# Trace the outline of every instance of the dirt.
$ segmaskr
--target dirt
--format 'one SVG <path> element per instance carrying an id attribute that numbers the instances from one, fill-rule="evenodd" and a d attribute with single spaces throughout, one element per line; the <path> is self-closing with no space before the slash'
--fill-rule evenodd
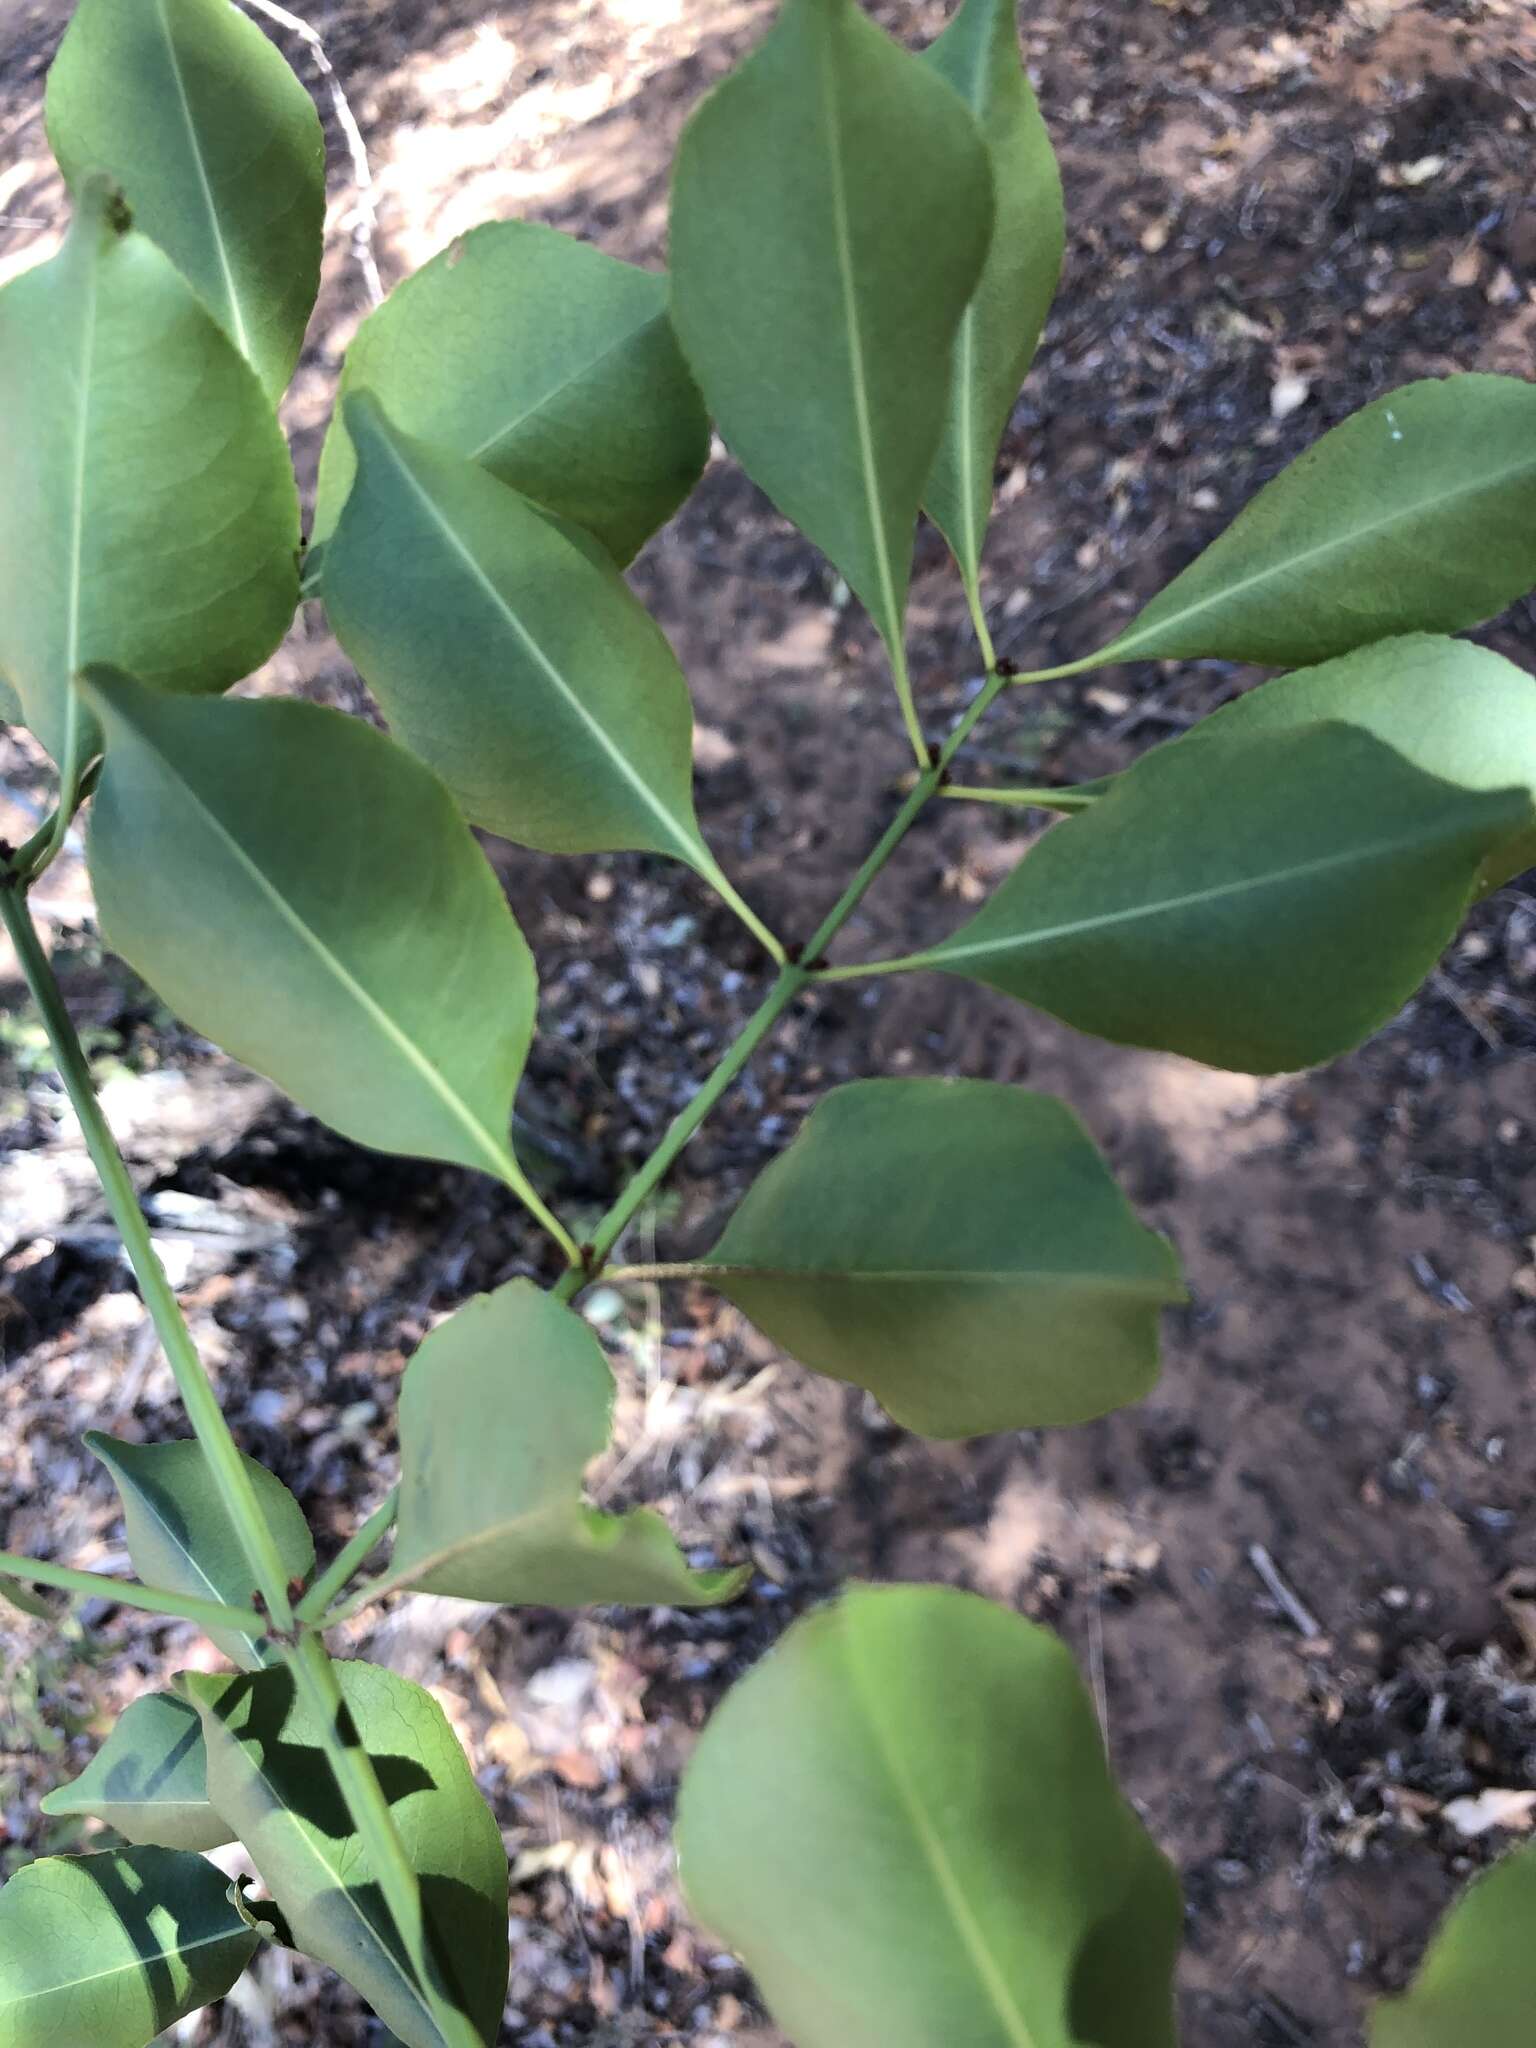
<path id="1" fill-rule="evenodd" d="M 1533 1334 L 1536 1330 L 1536 877 L 1480 906 L 1428 987 L 1370 1047 L 1318 1074 L 1260 1082 L 1110 1047 L 934 976 L 829 990 L 786 1021 L 628 1248 L 686 1257 L 830 1082 L 863 1073 L 970 1073 L 1058 1091 L 1087 1118 L 1147 1220 L 1176 1240 L 1195 1299 L 1168 1323 L 1164 1380 L 1144 1406 L 1082 1430 L 939 1447 L 905 1436 L 860 1398 L 802 1373 L 706 1296 L 611 1293 L 598 1307 L 621 1380 L 620 1451 L 597 1482 L 604 1501 L 655 1500 L 701 1556 L 750 1556 L 758 1572 L 737 1607 L 692 1617 L 496 1615 L 423 1601 L 355 1640 L 438 1690 L 496 1803 L 517 1868 L 510 2040 L 768 2042 L 747 1978 L 687 1921 L 667 1859 L 669 1801 L 694 1728 L 789 1617 L 851 1575 L 964 1582 L 1063 1630 L 1089 1673 L 1117 1770 L 1185 1880 L 1189 1934 L 1180 1982 L 1186 2048 L 1356 2044 L 1369 1998 L 1404 1981 L 1444 1903 L 1511 1835 L 1463 1835 L 1446 1807 L 1483 1789 L 1536 1787 L 1536 1676 L 1528 1610 L 1499 1590 L 1536 1561 Z M 1023 27 L 1065 173 L 1073 231 L 1063 292 L 1005 446 L 986 594 L 1004 652 L 1037 666 L 1096 645 L 1321 429 L 1396 382 L 1457 367 L 1530 373 L 1536 328 L 1536 29 L 1524 1 L 1038 0 Z M 511 1202 L 462 1175 L 358 1153 L 192 1039 L 92 945 L 78 860 L 50 876 L 45 902 L 168 1251 L 244 1442 L 292 1483 L 333 1545 L 388 1484 L 395 1379 L 435 1317 L 543 1256 Z M 536 216 L 642 262 L 664 255 L 666 164 L 686 110 L 762 29 L 768 7 L 687 0 L 336 0 L 313 11 L 370 142 L 386 283 L 484 216 Z M 770 923 L 807 932 L 899 800 L 906 757 L 871 631 L 825 564 L 720 461 L 634 573 L 685 662 L 701 718 L 700 815 L 715 848 Z M 545 1032 L 521 1109 L 549 1139 L 551 1184 L 578 1220 L 647 1149 L 758 997 L 752 945 L 686 874 L 643 857 L 563 864 L 496 846 L 491 852 L 540 960 Z M 120 1562 L 111 1498 L 75 1444 L 81 1426 L 174 1434 L 170 1392 L 35 1045 L 19 1026 L 0 1047 L 7 1235 L 3 1492 L 10 1548 Z M 16 1858 L 59 1843 L 34 1802 L 135 1690 L 189 1655 L 189 1634 L 113 1612 L 93 1642 L 9 1633 L 0 1800 Z M 1032 692 L 966 752 L 967 781 L 1095 776 L 1182 729 L 1254 679 L 1226 663 L 1126 669 Z M 846 954 L 909 949 L 944 930 L 1019 857 L 1040 820 L 956 803 L 923 821 L 842 941 Z M 61 10 L 23 4 L 0 67 L 1 273 L 45 250 L 60 217 L 34 110 Z M 366 304 L 340 145 L 325 289 L 290 410 L 301 477 L 311 479 L 337 361 Z M 204 2042 L 370 2039 L 348 1995 L 277 1953 Z M 913 592 L 913 655 L 924 719 L 939 731 L 977 681 L 962 602 L 934 535 L 923 536 Z M 313 616 L 260 681 L 360 707 L 361 691 Z M 1531 665 L 1530 602 L 1479 637 Z M 943 11 L 927 2 L 875 10 L 913 41 L 935 32 Z M 36 758 L 10 742 L 14 783 L 37 790 Z"/>

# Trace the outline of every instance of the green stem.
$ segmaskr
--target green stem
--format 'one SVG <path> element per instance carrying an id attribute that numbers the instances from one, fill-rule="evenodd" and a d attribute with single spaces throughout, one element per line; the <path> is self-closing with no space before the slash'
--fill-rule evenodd
<path id="1" fill-rule="evenodd" d="M 356 1734 L 333 1664 L 318 1637 L 305 1634 L 282 1655 L 310 1709 L 320 1733 L 321 1744 L 406 1951 L 413 1972 L 440 2035 L 449 2048 L 485 2048 L 479 2031 L 444 1989 L 430 1948 L 420 1885 L 395 1823 L 371 1757 Z"/>
<path id="2" fill-rule="evenodd" d="M 331 1605 L 387 1534 L 397 1515 L 400 1490 L 398 1484 L 392 1488 L 379 1507 L 360 1527 L 327 1569 L 313 1584 L 298 1603 L 295 1614 L 302 1625 L 324 1625 Z"/>
<path id="3" fill-rule="evenodd" d="M 917 713 L 904 641 L 898 638 L 888 644 L 893 677 L 904 724 L 920 769 L 926 769 L 929 761 L 929 751 Z"/>
<path id="4" fill-rule="evenodd" d="M 978 577 L 962 565 L 961 578 L 984 668 L 988 674 L 994 673 L 997 665 L 996 651 L 985 618 Z"/>
<path id="5" fill-rule="evenodd" d="M 533 1217 L 555 1241 L 570 1266 L 579 1266 L 581 1257 L 580 1249 L 572 1235 L 539 1196 L 509 1147 L 495 1169 L 504 1183 L 517 1197 Z"/>
<path id="6" fill-rule="evenodd" d="M 45 1025 L 58 1068 L 104 1192 L 110 1214 L 122 1238 L 194 1432 L 208 1460 L 275 1629 L 284 1632 L 293 1626 L 287 1574 L 276 1542 L 259 1505 L 250 1473 L 229 1429 L 152 1242 L 134 1185 L 102 1112 L 83 1051 L 20 887 L 13 880 L 0 883 L 0 912 Z"/>
<path id="7" fill-rule="evenodd" d="M 782 967 L 786 961 L 785 949 L 781 941 L 744 900 L 721 868 L 711 857 L 706 865 L 699 865 L 697 871 L 744 926 L 758 941 L 777 965 Z"/>
<path id="8" fill-rule="evenodd" d="M 939 792 L 944 798 L 1018 807 L 1032 807 L 1064 812 L 1079 812 L 1090 807 L 1097 798 L 1092 794 L 1082 795 L 1069 787 L 1053 788 L 986 787 L 951 785 Z"/>
<path id="9" fill-rule="evenodd" d="M 798 994 L 815 980 L 833 978 L 796 963 L 786 963 L 766 996 L 699 1091 L 674 1120 L 658 1146 L 596 1227 L 582 1269 L 566 1272 L 553 1290 L 556 1299 L 567 1302 L 598 1277 L 621 1235 L 670 1170 L 675 1161 Z M 939 788 L 951 761 L 1005 686 L 1006 679 L 993 674 L 964 713 L 930 765 L 926 766 L 889 826 L 801 952 L 802 960 L 816 962 L 843 926 L 924 807 Z"/>
<path id="10" fill-rule="evenodd" d="M 1016 673 L 1009 677 L 1010 684 L 1014 687 L 1073 677 L 1104 666 L 1114 665 L 1136 658 L 1111 644 L 1110 646 L 1072 662 L 1036 671 Z"/>
<path id="11" fill-rule="evenodd" d="M 699 1262 L 675 1262 L 671 1263 L 649 1263 L 605 1268 L 603 1276 L 605 1282 L 614 1286 L 648 1284 L 664 1281 L 685 1280 L 706 1277 L 710 1269 Z"/>
<path id="12" fill-rule="evenodd" d="M 253 1609 L 242 1609 L 92 1572 L 0 1551 L 0 1577 L 9 1577 L 86 1597 L 95 1597 L 154 1613 L 190 1620 L 210 1632 L 230 1628 L 255 1639 L 263 1636 L 269 1627 L 268 1619 Z"/>

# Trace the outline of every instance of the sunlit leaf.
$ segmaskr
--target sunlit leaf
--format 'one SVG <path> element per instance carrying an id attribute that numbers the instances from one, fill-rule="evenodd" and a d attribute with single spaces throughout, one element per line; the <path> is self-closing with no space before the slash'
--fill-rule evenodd
<path id="1" fill-rule="evenodd" d="M 1181 1925 L 1177 1882 L 1110 1777 L 1090 1701 L 1064 1647 L 1047 1632 L 968 1593 L 929 1587 L 862 1588 L 797 1624 L 716 1710 L 685 1773 L 677 1834 L 683 1883 L 696 1913 L 743 1953 L 779 2026 L 803 2048 L 1175 2048 L 1170 1978 Z"/>
<path id="2" fill-rule="evenodd" d="M 892 43 L 851 0 L 788 0 L 761 48 L 704 101 L 685 129 L 677 158 L 672 209 L 673 315 L 683 346 L 723 435 L 749 475 L 837 565 L 894 648 L 901 639 L 915 520 L 945 420 L 954 334 L 988 252 L 992 221 L 991 176 L 985 144 L 959 97 L 932 69 Z"/>
<path id="3" fill-rule="evenodd" d="M 92 1431 L 83 1442 L 108 1468 L 121 1498 L 130 1556 L 136 1572 L 149 1585 L 247 1608 L 255 1590 L 249 1563 L 219 1482 L 199 1443 L 190 1439 L 154 1444 L 132 1444 Z M 277 1476 L 247 1456 L 243 1461 L 288 1575 L 306 1578 L 314 1565 L 313 1541 L 299 1504 Z M 212 1638 L 234 1662 L 251 1669 L 265 1661 L 266 1651 L 244 1635 L 220 1631 Z"/>
<path id="4" fill-rule="evenodd" d="M 103 179 L 87 180 L 62 251 L 0 290 L 0 671 L 71 791 L 100 737 L 71 679 L 86 663 L 116 661 L 168 691 L 218 692 L 259 665 L 282 638 L 298 601 L 298 504 L 286 447 L 261 384 L 168 258 L 146 236 L 126 230 L 126 209 Z"/>
<path id="5" fill-rule="evenodd" d="M 1509 1855 L 1478 1880 L 1446 1916 L 1409 1991 L 1376 2007 L 1370 2030 L 1371 2048 L 1529 2048 L 1536 2005 L 1536 1947 L 1531 1940 L 1536 1921 L 1536 1848 L 1526 1847 Z"/>
<path id="6" fill-rule="evenodd" d="M 968 0 L 926 53 L 926 61 L 961 94 L 977 119 L 990 153 L 995 191 L 995 221 L 987 263 L 955 337 L 952 385 L 944 433 L 925 493 L 925 508 L 947 537 L 966 577 L 974 584 L 993 502 L 994 468 L 1004 430 L 1031 362 L 1057 285 L 1066 240 L 1061 182 L 1053 150 L 1021 58 L 1016 0 Z"/>
<path id="7" fill-rule="evenodd" d="M 396 1544 L 387 1582 L 459 1597 L 504 1603 L 568 1606 L 615 1604 L 698 1606 L 728 1598 L 740 1587 L 744 1573 L 690 1570 L 660 1516 L 647 1510 L 609 1516 L 582 1503 L 583 1470 L 608 1445 L 614 1392 L 613 1376 L 593 1333 L 580 1316 L 523 1279 L 470 1301 L 426 1339 L 407 1368 L 400 1400 L 401 1494 Z"/>
<path id="8" fill-rule="evenodd" d="M 900 1423 L 937 1437 L 1079 1422 L 1143 1397 L 1157 1377 L 1159 1311 L 1184 1299 L 1176 1262 L 1166 1242 L 1140 1226 L 1078 1119 L 1058 1100 L 996 1083 L 955 1080 L 874 1080 L 836 1087 L 818 1104 L 796 1142 L 760 1176 L 698 1271 L 803 1364 L 873 1391 Z"/>
<path id="9" fill-rule="evenodd" d="M 402 1952 L 368 1850 L 356 1832 L 310 1713 L 286 1667 L 229 1677 L 184 1674 L 180 1682 L 202 1719 L 207 1744 L 209 1797 L 229 1819 L 285 1919 L 295 1944 L 339 1971 L 409 2048 L 442 2048 L 442 2037 Z M 359 1661 L 334 1667 L 353 1725 L 345 1734 L 368 1750 L 421 1890 L 429 1939 L 444 1980 L 488 2043 L 497 2037 L 507 1982 L 507 1865 L 499 1831 L 442 1710 L 429 1693 L 394 1673 Z"/>
<path id="10" fill-rule="evenodd" d="M 227 1899 L 228 1879 L 200 1856 L 152 1848 L 133 1848 L 75 1858 L 49 1857 L 28 1864 L 0 1890 L 0 2048 L 145 2048 L 167 2028 L 226 1993 L 249 1961 L 258 1940 Z"/>
<path id="11" fill-rule="evenodd" d="M 521 843 L 563 853 L 626 849 L 659 851 L 707 867 L 692 800 L 692 712 L 682 674 L 663 635 L 617 572 L 480 466 L 398 433 L 371 399 L 354 398 L 346 410 L 359 468 L 340 522 L 326 548 L 322 583 L 328 618 L 401 742 L 439 774 L 469 820 Z"/>
<path id="12" fill-rule="evenodd" d="M 349 348 L 320 470 L 313 537 L 324 541 L 337 523 L 356 471 L 345 397 L 370 391 L 405 433 L 480 464 L 518 491 L 597 536 L 621 565 L 676 510 L 703 470 L 709 447 L 708 420 L 669 323 L 667 281 L 538 223 L 497 221 L 470 231 L 400 285 L 362 325 Z"/>
<path id="13" fill-rule="evenodd" d="M 1179 1052 L 1217 1066 L 1262 1074 L 1305 1067 L 1349 1050 L 1396 1014 L 1451 939 L 1490 853 L 1532 826 L 1532 801 L 1527 790 L 1472 791 L 1427 775 L 1365 731 L 1332 723 L 1155 750 L 1119 777 L 1090 809 L 1051 828 L 967 926 L 905 965 L 929 965 L 988 984 L 1113 1041 Z"/>
<path id="14" fill-rule="evenodd" d="M 1105 659 L 1219 656 L 1279 666 L 1317 663 L 1386 636 L 1420 631 L 1455 632 L 1492 617 L 1536 584 L 1536 384 L 1508 376 L 1467 374 L 1409 384 L 1365 407 L 1323 437 L 1260 492 L 1220 538 L 1151 603 L 1105 652 Z"/>
<path id="15" fill-rule="evenodd" d="M 148 1693 L 130 1704 L 84 1772 L 72 1782 L 49 1793 L 40 1804 L 48 1815 L 93 1816 L 135 1844 L 190 1851 L 212 1850 L 230 1842 L 233 1833 L 207 1801 L 205 1752 L 200 1718 L 193 1706 L 174 1693 Z"/>
<path id="16" fill-rule="evenodd" d="M 1368 731 L 1426 773 L 1468 791 L 1504 790 L 1523 783 L 1536 805 L 1536 678 L 1495 652 L 1464 641 L 1415 634 L 1378 643 L 1312 669 L 1294 672 L 1256 687 L 1195 726 L 1180 744 L 1287 731 L 1321 720 L 1334 720 Z M 1478 886 L 1491 889 L 1536 862 L 1536 828 L 1527 825 L 1491 855 Z"/>
<path id="17" fill-rule="evenodd" d="M 438 780 L 369 725 L 317 706 L 271 700 L 212 703 L 170 698 L 119 674 L 93 671 L 90 689 L 109 732 L 109 753 L 93 809 L 88 854 L 105 936 L 180 1016 L 350 1137 L 379 1148 L 465 1163 L 507 1177 L 510 1103 L 531 1035 L 536 995 L 533 962 L 489 868 Z"/>
<path id="18" fill-rule="evenodd" d="M 323 133 L 313 101 L 267 36 L 228 0 L 79 0 L 47 79 L 46 114 L 49 139 L 70 186 L 78 191 L 89 172 L 105 171 L 121 186 L 139 227 L 169 255 L 258 375 L 275 404 L 296 366 L 319 281 L 325 202 Z"/>

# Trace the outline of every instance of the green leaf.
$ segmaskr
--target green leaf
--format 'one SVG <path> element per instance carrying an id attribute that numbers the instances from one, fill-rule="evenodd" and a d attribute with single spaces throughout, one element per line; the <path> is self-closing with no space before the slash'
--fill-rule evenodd
<path id="1" fill-rule="evenodd" d="M 0 409 L 8 422 L 0 444 L 0 670 L 71 793 L 100 738 L 71 681 L 91 662 L 116 661 L 166 690 L 218 692 L 262 663 L 282 638 L 297 606 L 298 504 L 285 443 L 256 377 L 165 255 L 145 236 L 125 230 L 126 212 L 106 182 L 87 181 L 62 251 L 0 290 Z"/>
<path id="2" fill-rule="evenodd" d="M 228 0 L 80 0 L 49 74 L 46 98 L 47 133 L 67 182 L 77 192 L 90 172 L 105 171 L 121 186 L 139 226 L 171 258 L 254 369 L 275 405 L 293 373 L 318 287 L 325 208 L 323 131 L 313 101 L 269 39 Z"/>
<path id="3" fill-rule="evenodd" d="M 621 565 L 676 511 L 703 471 L 709 448 L 709 422 L 670 325 L 666 277 L 645 272 L 544 225 L 498 221 L 470 231 L 395 289 L 361 327 L 350 345 L 321 462 L 314 525 L 317 542 L 333 531 L 354 478 L 355 460 L 343 403 L 348 395 L 370 390 L 405 432 L 481 465 L 531 499 L 589 531 Z"/>
<path id="4" fill-rule="evenodd" d="M 1371 2048 L 1529 2048 L 1536 2001 L 1536 1952 L 1531 1933 L 1536 1924 L 1536 1847 L 1513 1852 L 1476 1881 L 1443 1921 L 1417 1976 L 1407 1993 L 1376 2006 L 1370 2033 Z"/>
<path id="5" fill-rule="evenodd" d="M 1489 619 L 1536 584 L 1536 385 L 1512 377 L 1466 374 L 1410 384 L 1365 407 L 1328 433 L 1261 491 L 1220 538 L 1140 613 L 1098 660 L 1217 656 L 1277 666 L 1313 664 L 1393 634 L 1459 631 Z"/>
<path id="6" fill-rule="evenodd" d="M 788 0 L 760 49 L 702 103 L 685 130 L 677 157 L 671 219 L 674 322 L 714 418 L 745 470 L 836 565 L 871 613 L 893 654 L 900 648 L 916 516 L 944 425 L 955 331 L 982 270 L 992 231 L 991 173 L 985 143 L 958 96 L 933 70 L 895 45 L 849 0 Z"/>
<path id="7" fill-rule="evenodd" d="M 247 1676 L 184 1675 L 180 1682 L 202 1718 L 207 1745 L 209 1795 L 235 1828 L 300 1948 L 341 1972 L 409 2048 L 441 2048 L 441 2037 L 403 1953 L 367 1850 L 354 1829 L 311 1716 L 286 1667 Z M 373 1759 L 398 1832 L 420 1883 L 429 1938 L 445 1980 L 488 2043 L 497 2037 L 507 1982 L 507 1866 L 500 1833 L 441 1709 L 427 1692 L 392 1672 L 359 1661 L 335 1666 L 356 1739 Z"/>
<path id="8" fill-rule="evenodd" d="M 677 1834 L 683 1883 L 694 1910 L 746 1957 L 777 2023 L 802 2048 L 1085 2048 L 1174 2048 L 1171 1977 L 1181 1920 L 1177 1882 L 1110 1778 L 1090 1701 L 1064 1647 L 1047 1632 L 968 1593 L 932 1587 L 860 1588 L 797 1624 L 713 1714 L 684 1777 Z"/>
<path id="9" fill-rule="evenodd" d="M 804 1365 L 872 1391 L 903 1425 L 937 1438 L 1081 1422 L 1143 1397 L 1157 1379 L 1159 1311 L 1185 1299 L 1170 1246 L 1138 1223 L 1088 1135 L 1069 1108 L 1050 1097 L 980 1080 L 873 1080 L 836 1087 L 818 1104 L 795 1143 L 759 1177 L 698 1271 Z"/>
<path id="10" fill-rule="evenodd" d="M 1452 937 L 1490 852 L 1532 825 L 1528 791 L 1472 792 L 1425 774 L 1364 731 L 1329 722 L 1289 731 L 1159 748 L 1121 775 L 1091 808 L 1052 827 L 972 920 L 954 936 L 901 966 L 932 966 L 990 985 L 1109 1040 L 1181 1053 L 1215 1066 L 1260 1074 L 1298 1069 L 1344 1053 L 1394 1017 Z"/>
<path id="11" fill-rule="evenodd" d="M 1493 791 L 1524 783 L 1536 805 L 1536 678 L 1494 652 L 1460 640 L 1414 634 L 1379 643 L 1309 670 L 1297 671 L 1249 691 L 1193 728 L 1178 744 L 1283 732 L 1321 720 L 1332 720 L 1367 731 L 1424 772 L 1468 791 Z M 1536 829 L 1527 824 L 1492 853 L 1479 880 L 1479 889 L 1490 890 L 1536 863 Z"/>
<path id="12" fill-rule="evenodd" d="M 48 1857 L 29 1863 L 0 1890 L 0 2048 L 144 2048 L 170 2026 L 227 1993 L 251 1958 L 257 1940 L 228 1901 L 225 1875 L 198 1856 L 151 1848 L 136 1848 L 74 1858 Z"/>
<path id="13" fill-rule="evenodd" d="M 995 192 L 995 220 L 987 262 L 956 334 L 948 417 L 923 501 L 974 589 L 993 502 L 995 462 L 1008 420 L 1033 357 L 1058 283 L 1065 244 L 1065 217 L 1060 177 L 1053 150 L 1021 57 L 1015 0 L 968 0 L 925 54 L 925 60 L 960 93 L 978 122 L 990 152 Z"/>
<path id="14" fill-rule="evenodd" d="M 532 1033 L 536 991 L 533 962 L 490 870 L 438 780 L 369 725 L 315 705 L 271 700 L 210 703 L 164 697 L 120 674 L 93 670 L 89 684 L 111 742 L 90 823 L 90 869 L 105 935 L 179 1015 L 338 1129 L 365 1145 L 471 1165 L 505 1178 L 513 1171 L 507 1140 L 511 1100 Z"/>
<path id="15" fill-rule="evenodd" d="M 372 690 L 398 739 L 439 774 L 469 820 L 523 844 L 563 854 L 622 849 L 657 851 L 708 866 L 692 807 L 692 715 L 686 685 L 667 641 L 616 570 L 478 465 L 397 433 L 372 398 L 355 397 L 345 410 L 360 467 L 345 509 L 326 550 L 322 594 L 336 635 Z"/>
<path id="16" fill-rule="evenodd" d="M 565 1607 L 598 1604 L 702 1606 L 733 1597 L 747 1574 L 739 1571 L 690 1571 L 660 1515 L 643 1509 L 613 1517 L 582 1504 L 584 1468 L 609 1444 L 614 1380 L 597 1338 L 579 1315 L 524 1279 L 467 1303 L 428 1336 L 407 1367 L 400 1399 L 401 1491 L 397 1535 L 387 1583 L 474 1600 Z"/>
<path id="17" fill-rule="evenodd" d="M 130 1704 L 86 1770 L 71 1783 L 52 1791 L 41 1802 L 41 1811 L 54 1816 L 92 1816 L 134 1843 L 187 1851 L 211 1850 L 231 1842 L 232 1832 L 207 1801 L 205 1752 L 200 1719 L 194 1708 L 177 1694 L 162 1692 L 144 1695 Z"/>
<path id="18" fill-rule="evenodd" d="M 92 1430 L 82 1441 L 109 1470 L 121 1498 L 130 1557 L 136 1572 L 147 1584 L 243 1607 L 251 1606 L 254 1591 L 249 1563 L 215 1475 L 200 1445 L 191 1439 L 148 1445 L 128 1443 Z M 290 1578 L 307 1579 L 315 1563 L 312 1537 L 297 1501 L 274 1473 L 242 1453 L 264 1517 Z M 220 1631 L 210 1637 L 231 1660 L 249 1670 L 263 1664 L 267 1652 L 248 1636 Z"/>
<path id="19" fill-rule="evenodd" d="M 59 1609 L 32 1588 L 13 1578 L 0 1576 L 0 1599 L 17 1611 L 31 1618 L 51 1622 L 57 1621 Z M 0 717 L 3 717 L 3 705 L 0 705 Z"/>

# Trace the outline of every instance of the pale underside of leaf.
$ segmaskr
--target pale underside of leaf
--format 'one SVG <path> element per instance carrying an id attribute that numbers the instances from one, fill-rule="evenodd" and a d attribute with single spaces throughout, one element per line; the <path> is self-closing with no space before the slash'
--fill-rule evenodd
<path id="1" fill-rule="evenodd" d="M 170 1546 L 184 1562 L 191 1574 L 205 1589 L 209 1598 L 219 1604 L 228 1604 L 226 1592 L 211 1579 L 196 1555 L 187 1547 L 183 1537 L 161 1512 L 155 1498 L 145 1489 L 135 1487 L 133 1494 L 134 1505 L 153 1520 Z M 234 1637 L 246 1645 L 253 1663 L 258 1666 L 267 1660 L 256 1639 L 242 1633 Z"/>
<path id="2" fill-rule="evenodd" d="M 6 2013 L 15 2013 L 30 2004 L 56 1998 L 60 1992 L 78 1990 L 90 1985 L 125 1976 L 140 1980 L 144 1977 L 148 1966 L 145 1958 L 137 1956 L 106 1969 L 64 1979 L 18 1998 L 7 1998 Z M 189 1940 L 178 1939 L 173 1953 L 179 1956 L 189 1956 L 204 1948 L 226 1946 L 231 1938 L 231 1931 L 227 1928 L 219 1932 Z"/>
<path id="3" fill-rule="evenodd" d="M 376 441 L 443 540 L 506 623 L 510 633 L 541 672 L 563 705 L 585 730 L 593 744 L 661 826 L 664 837 L 689 865 L 710 864 L 708 853 L 687 823 L 670 812 L 652 787 L 635 770 L 625 754 L 584 703 L 579 693 L 508 603 L 471 548 L 401 458 L 388 433 L 377 437 Z"/>

